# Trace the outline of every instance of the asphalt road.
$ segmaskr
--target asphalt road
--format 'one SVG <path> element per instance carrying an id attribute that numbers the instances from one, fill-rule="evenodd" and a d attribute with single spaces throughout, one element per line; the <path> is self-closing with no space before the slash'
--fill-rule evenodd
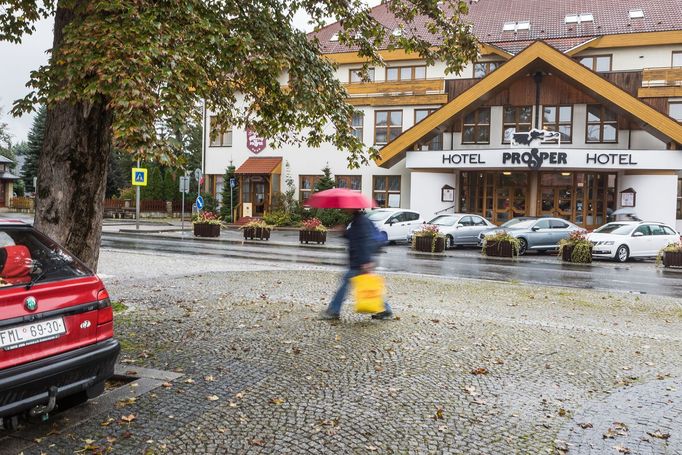
<path id="1" fill-rule="evenodd" d="M 682 293 L 682 273 L 657 268 L 653 261 L 633 261 L 623 264 L 601 261 L 588 265 L 563 264 L 553 255 L 529 255 L 516 260 L 497 259 L 482 257 L 477 249 L 458 249 L 449 251 L 444 255 L 414 254 L 404 244 L 385 247 L 385 252 L 379 256 L 379 268 L 384 271 L 445 277 L 499 281 L 589 289 L 680 297 Z M 343 266 L 346 262 L 346 254 L 340 247 L 343 243 L 338 239 L 330 239 L 329 245 L 337 247 L 333 249 L 310 247 L 273 245 L 266 242 L 254 244 L 227 243 L 194 239 L 190 237 L 182 239 L 156 238 L 151 235 L 143 237 L 104 232 L 101 247 L 115 249 L 160 251 L 190 256 L 187 260 L 201 260 L 202 256 L 221 257 L 235 259 L 257 259 L 277 262 L 282 261 L 323 265 Z"/>

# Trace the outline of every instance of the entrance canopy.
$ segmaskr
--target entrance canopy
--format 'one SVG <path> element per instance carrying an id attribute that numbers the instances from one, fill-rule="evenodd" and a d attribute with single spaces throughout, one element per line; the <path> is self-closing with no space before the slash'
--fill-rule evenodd
<path id="1" fill-rule="evenodd" d="M 282 161 L 282 157 L 250 157 L 234 172 L 237 174 L 281 174 Z"/>
<path id="2" fill-rule="evenodd" d="M 403 133 L 390 143 L 381 149 L 377 164 L 382 167 L 389 168 L 405 157 L 405 152 L 436 129 L 441 128 L 453 119 L 489 100 L 496 93 L 520 78 L 539 72 L 555 75 L 588 94 L 595 99 L 608 103 L 621 113 L 633 119 L 639 126 L 665 142 L 677 143 L 677 149 L 682 142 L 682 126 L 672 118 L 660 112 L 576 61 L 541 41 L 537 41 L 531 45 L 474 85 L 456 96 L 448 103 Z"/>

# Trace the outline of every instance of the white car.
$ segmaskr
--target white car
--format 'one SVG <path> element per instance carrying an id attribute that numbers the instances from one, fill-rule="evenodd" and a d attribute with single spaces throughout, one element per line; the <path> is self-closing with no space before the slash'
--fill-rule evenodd
<path id="1" fill-rule="evenodd" d="M 430 220 L 427 224 L 438 226 L 440 233 L 446 236 L 446 248 L 453 248 L 456 246 L 477 246 L 479 241 L 479 234 L 497 226 L 481 216 L 473 214 L 458 214 L 445 214 L 439 215 Z M 413 232 L 421 228 L 417 226 L 412 229 L 408 236 L 407 240 L 411 241 Z"/>
<path id="2" fill-rule="evenodd" d="M 384 209 L 376 209 L 368 212 L 367 215 L 384 237 L 384 242 L 404 241 L 410 231 L 415 225 L 422 224 L 424 221 L 418 212 L 405 209 L 393 209 L 388 208 Z"/>
<path id="3" fill-rule="evenodd" d="M 660 249 L 671 243 L 680 242 L 680 234 L 671 227 L 662 223 L 656 222 L 632 221 L 619 221 L 605 224 L 586 236 L 593 246 L 593 256 L 614 259 L 620 262 L 625 262 L 631 257 L 656 257 Z"/>

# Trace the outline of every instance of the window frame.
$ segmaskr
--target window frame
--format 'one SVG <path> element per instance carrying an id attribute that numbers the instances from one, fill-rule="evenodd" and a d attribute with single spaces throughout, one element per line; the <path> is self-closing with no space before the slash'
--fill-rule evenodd
<path id="1" fill-rule="evenodd" d="M 362 142 L 364 143 L 364 121 L 365 115 L 363 111 L 358 113 L 354 113 L 351 118 L 351 127 L 353 130 L 353 135 Z M 354 122 L 357 115 L 360 119 L 360 125 L 355 127 Z"/>
<path id="2" fill-rule="evenodd" d="M 403 128 L 403 109 L 395 109 L 391 110 L 374 110 L 374 130 L 373 145 L 386 145 L 393 141 L 390 138 L 390 133 L 392 129 L 401 129 L 398 135 L 402 134 Z M 390 121 L 392 112 L 400 112 L 400 126 L 392 126 Z M 379 113 L 387 113 L 387 121 L 386 126 L 377 126 L 377 117 Z M 386 142 L 379 143 L 376 139 L 377 135 L 377 129 L 386 129 Z"/>
<path id="3" fill-rule="evenodd" d="M 678 122 L 678 123 L 682 123 L 682 115 L 679 119 L 672 116 L 672 112 L 671 107 L 672 105 L 681 106 L 681 110 L 682 108 L 682 101 L 669 101 L 668 104 L 668 116 L 672 118 Z"/>
<path id="4" fill-rule="evenodd" d="M 316 183 L 324 176 L 320 174 L 321 175 L 304 174 L 306 175 L 299 175 L 299 184 L 298 188 L 299 196 L 298 198 L 299 202 L 305 205 L 307 201 L 314 192 Z M 312 178 L 311 187 L 304 189 L 303 186 L 303 178 Z M 309 195 L 305 198 L 303 198 L 304 193 L 305 194 Z"/>
<path id="5" fill-rule="evenodd" d="M 217 123 L 217 116 L 213 115 L 209 117 L 209 147 L 232 147 L 233 141 L 233 131 L 231 127 L 223 131 L 217 129 L 222 127 Z M 213 138 L 213 134 L 214 130 L 218 130 L 216 137 L 220 141 L 215 142 Z M 226 143 L 225 139 L 225 135 L 229 135 L 229 144 Z"/>
<path id="6" fill-rule="evenodd" d="M 362 71 L 362 68 L 351 68 L 347 71 L 349 71 L 349 79 L 348 77 L 349 84 L 353 84 L 370 83 L 376 81 L 376 72 L 374 67 L 367 69 L 368 76 L 370 81 L 365 81 L 360 78 L 360 80 L 353 80 L 353 73 L 357 73 Z"/>
<path id="7" fill-rule="evenodd" d="M 372 175 L 372 198 L 377 204 L 377 208 L 400 208 L 402 201 L 402 196 L 401 192 L 402 186 L 402 175 Z M 390 194 L 398 194 L 400 202 L 398 207 L 389 207 Z M 399 190 L 395 191 L 389 189 L 389 178 L 394 178 L 396 177 L 398 178 L 399 186 Z M 384 197 L 385 205 L 381 206 L 378 202 L 377 198 L 374 197 L 376 193 L 383 193 Z M 377 187 L 376 182 L 380 179 L 385 179 L 385 190 L 377 190 L 376 187 Z"/>
<path id="8" fill-rule="evenodd" d="M 505 132 L 507 128 L 513 126 L 517 132 L 521 130 L 518 129 L 519 125 L 528 125 L 529 129 L 525 131 L 531 131 L 533 124 L 533 105 L 519 106 L 506 105 L 502 107 L 502 144 L 510 144 L 510 140 L 505 139 Z M 530 118 L 528 123 L 519 123 L 520 110 L 524 108 L 530 108 Z M 509 123 L 505 122 L 505 109 L 512 108 L 514 109 L 514 119 L 515 123 Z"/>
<path id="9" fill-rule="evenodd" d="M 682 67 L 682 51 L 672 51 L 671 56 L 671 68 L 678 68 Z M 677 66 L 674 64 L 675 60 L 675 56 L 676 56 L 679 55 L 680 57 L 680 64 L 681 65 Z"/>
<path id="10" fill-rule="evenodd" d="M 560 126 L 570 126 L 570 133 L 568 141 L 561 138 L 561 144 L 572 144 L 572 139 L 574 115 L 575 110 L 573 109 L 573 105 L 561 104 L 555 105 L 543 105 L 542 122 L 543 129 L 546 126 L 551 126 L 556 128 L 548 131 L 560 132 Z M 544 118 L 544 107 L 552 107 L 556 109 L 556 115 L 555 122 L 545 123 Z M 570 116 L 570 121 L 566 122 L 561 121 L 560 109 L 568 107 L 571 111 Z"/>
<path id="11" fill-rule="evenodd" d="M 581 56 L 577 57 L 579 63 L 586 67 L 595 72 L 611 72 L 613 67 L 613 54 L 599 54 L 595 55 L 589 55 Z M 598 71 L 596 68 L 597 59 L 601 57 L 609 57 L 609 69 L 604 71 Z M 588 66 L 583 63 L 583 59 L 592 59 L 592 62 L 591 66 Z"/>
<path id="12" fill-rule="evenodd" d="M 682 177 L 680 177 L 679 179 L 678 177 L 677 188 L 677 196 L 676 200 L 677 204 L 676 209 L 676 219 L 678 220 L 682 220 Z"/>
<path id="13" fill-rule="evenodd" d="M 362 192 L 362 175 L 356 174 L 354 175 L 348 174 L 346 175 L 336 175 L 335 178 L 336 183 L 336 187 L 341 188 L 345 188 L 352 191 L 358 192 Z M 359 188 L 355 189 L 350 185 L 351 181 L 356 179 L 359 181 Z M 339 181 L 347 181 L 349 186 L 343 186 L 339 185 Z"/>
<path id="14" fill-rule="evenodd" d="M 469 114 L 473 113 L 475 117 L 475 121 L 473 124 L 465 123 L 466 121 L 467 114 L 462 116 L 462 121 L 461 144 L 464 145 L 485 145 L 490 144 L 490 133 L 492 120 L 491 117 L 491 107 L 483 107 L 477 109 Z M 464 137 L 464 130 L 466 126 L 470 126 L 474 128 L 474 140 L 470 142 L 465 142 Z M 488 140 L 485 142 L 477 140 L 478 135 L 477 133 L 480 127 L 486 127 L 488 131 Z M 488 111 L 488 118 L 489 120 L 487 124 L 483 124 L 479 123 L 479 116 L 481 111 L 486 110 Z"/>
<path id="15" fill-rule="evenodd" d="M 385 68 L 385 82 L 396 82 L 412 80 L 423 80 L 427 79 L 427 65 L 407 65 L 403 66 L 394 66 Z M 416 78 L 416 68 L 424 68 L 424 77 Z M 410 78 L 402 78 L 402 70 L 410 68 Z M 389 79 L 389 70 L 397 70 L 397 79 Z"/>
<path id="16" fill-rule="evenodd" d="M 479 61 L 473 62 L 472 69 L 472 78 L 477 79 L 482 79 L 501 67 L 504 62 L 502 61 L 498 61 L 492 60 L 494 61 Z M 479 78 L 476 74 L 476 69 L 477 65 L 484 65 L 484 75 Z M 491 65 L 496 65 L 495 68 L 491 69 Z"/>
<path id="17" fill-rule="evenodd" d="M 603 104 L 586 104 L 585 143 L 588 144 L 617 144 L 619 140 L 618 121 L 618 115 L 604 106 Z M 599 106 L 601 110 L 600 121 L 598 122 L 590 122 L 589 115 L 590 106 Z M 606 124 L 615 126 L 615 139 L 612 141 L 604 141 L 604 125 L 608 125 Z M 597 141 L 588 140 L 589 127 L 592 125 L 599 125 L 599 140 Z M 616 120 L 605 121 L 603 120 L 605 111 L 613 112 Z"/>
<path id="18" fill-rule="evenodd" d="M 422 121 L 435 112 L 440 108 L 419 108 L 414 110 L 414 121 L 413 125 L 415 125 Z M 440 146 L 440 148 L 429 148 L 429 150 L 443 150 L 443 133 L 441 133 L 434 137 L 430 142 L 424 145 L 429 145 L 429 147 L 437 142 Z M 422 120 L 417 121 L 417 112 L 424 112 L 425 110 L 427 114 Z"/>

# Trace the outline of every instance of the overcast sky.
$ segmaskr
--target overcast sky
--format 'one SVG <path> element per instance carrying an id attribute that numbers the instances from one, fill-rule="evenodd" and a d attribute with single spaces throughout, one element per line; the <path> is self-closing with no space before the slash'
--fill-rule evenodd
<path id="1" fill-rule="evenodd" d="M 12 44 L 0 41 L 0 123 L 7 123 L 9 132 L 13 137 L 13 143 L 25 141 L 32 122 L 33 114 L 17 118 L 12 117 L 9 112 L 14 101 L 25 96 L 29 92 L 25 85 L 29 78 L 30 72 L 48 61 L 46 51 L 52 47 L 52 34 L 53 20 L 38 22 L 34 35 L 26 36 L 21 44 Z M 311 26 L 307 24 L 307 17 L 303 14 L 299 14 L 294 21 L 296 26 L 306 31 L 311 30 Z M 378 4 L 380 0 L 369 0 L 369 4 Z"/>

